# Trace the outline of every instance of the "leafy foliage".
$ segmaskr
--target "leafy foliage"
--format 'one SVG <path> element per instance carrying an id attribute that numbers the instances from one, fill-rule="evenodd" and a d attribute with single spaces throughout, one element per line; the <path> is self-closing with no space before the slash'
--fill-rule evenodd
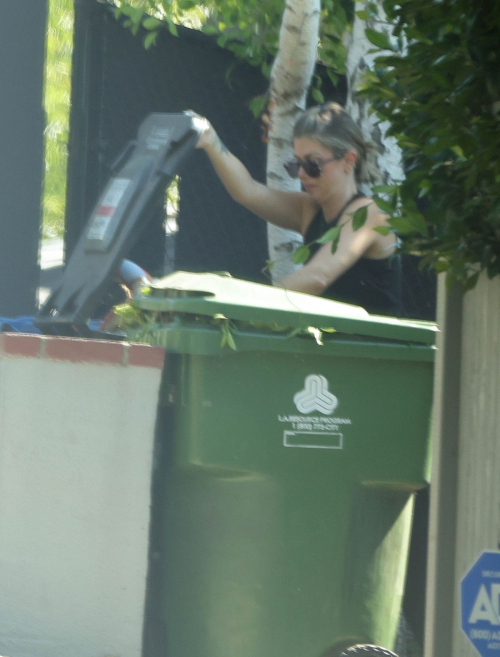
<path id="1" fill-rule="evenodd" d="M 45 173 L 43 207 L 43 237 L 54 237 L 62 234 L 64 222 L 64 214 L 66 187 L 67 142 L 69 126 L 70 88 L 73 18 L 73 0 L 50 0 L 49 5 L 45 75 L 45 95 L 44 102 L 47 121 L 45 132 Z"/>
<path id="2" fill-rule="evenodd" d="M 474 286 L 481 271 L 485 270 L 490 278 L 500 274 L 500 96 L 500 4 L 495 0 L 392 0 L 383 0 L 384 19 L 394 26 L 390 40 L 373 30 L 366 34 L 369 41 L 382 50 L 375 60 L 375 69 L 367 74 L 361 92 L 368 97 L 379 118 L 390 122 L 389 134 L 394 136 L 402 149 L 407 176 L 397 184 L 375 188 L 379 207 L 390 214 L 390 227 L 404 238 L 403 250 L 423 256 L 423 264 L 431 265 L 439 272 L 447 271 L 451 280 L 459 280 L 467 289 Z M 367 13 L 372 19 L 381 20 L 375 4 L 369 3 Z"/>
<path id="3" fill-rule="evenodd" d="M 116 306 L 112 309 L 119 319 L 118 328 L 123 331 L 130 341 L 147 343 L 168 348 L 168 329 L 181 326 L 200 329 L 215 328 L 221 332 L 220 349 L 228 348 L 238 352 L 237 343 L 234 336 L 238 334 L 276 334 L 288 339 L 297 337 L 314 340 L 319 346 L 323 346 L 323 337 L 336 333 L 336 329 L 332 327 L 320 328 L 311 326 L 304 328 L 300 328 L 272 323 L 231 320 L 222 314 L 216 314 L 212 316 L 198 315 L 185 313 L 173 314 L 168 312 L 152 311 L 143 310 L 134 305 L 133 301 Z M 150 290 L 144 287 L 140 294 L 148 294 Z"/>
<path id="4" fill-rule="evenodd" d="M 267 78 L 278 47 L 279 29 L 284 8 L 283 0 L 217 0 L 107 0 L 117 7 L 116 16 L 123 19 L 125 24 L 136 34 L 141 26 L 149 32 L 145 38 L 145 46 L 150 47 L 155 42 L 158 30 L 167 25 L 172 34 L 177 34 L 176 25 L 180 24 L 197 29 L 214 36 L 220 46 L 229 49 L 239 58 L 261 69 Z M 319 47 L 319 60 L 324 64 L 333 83 L 337 83 L 337 76 L 345 73 L 346 50 L 342 42 L 344 32 L 349 29 L 354 15 L 354 0 L 322 0 L 322 24 Z M 317 102 L 323 102 L 320 78 L 314 80 L 313 96 Z M 265 98 L 256 100 L 252 108 L 257 115 L 267 102 Z"/>

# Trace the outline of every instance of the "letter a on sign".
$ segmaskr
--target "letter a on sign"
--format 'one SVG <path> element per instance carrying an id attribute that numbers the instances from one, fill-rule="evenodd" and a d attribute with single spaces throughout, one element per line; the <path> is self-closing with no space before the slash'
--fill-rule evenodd
<path id="1" fill-rule="evenodd" d="M 486 588 L 483 583 L 480 588 L 468 622 L 474 624 L 481 620 L 483 621 L 487 621 L 493 625 L 497 625 L 500 624 L 497 614 L 496 614 Z"/>

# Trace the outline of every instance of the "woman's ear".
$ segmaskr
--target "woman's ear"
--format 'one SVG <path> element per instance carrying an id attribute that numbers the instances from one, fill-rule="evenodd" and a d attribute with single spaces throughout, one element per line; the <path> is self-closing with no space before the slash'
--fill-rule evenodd
<path id="1" fill-rule="evenodd" d="M 358 158 L 358 153 L 353 150 L 349 150 L 345 153 L 344 158 L 345 161 L 351 168 L 355 166 Z"/>
<path id="2" fill-rule="evenodd" d="M 355 167 L 358 156 L 357 152 L 353 150 L 350 150 L 345 153 L 343 160 L 344 160 L 344 170 L 345 174 L 350 174 Z"/>

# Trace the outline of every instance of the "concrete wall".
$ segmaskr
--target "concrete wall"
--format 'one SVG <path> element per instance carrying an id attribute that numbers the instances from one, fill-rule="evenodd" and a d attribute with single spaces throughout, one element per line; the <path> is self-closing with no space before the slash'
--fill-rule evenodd
<path id="1" fill-rule="evenodd" d="M 490 280 L 483 276 L 474 290 L 463 295 L 457 290 L 448 291 L 441 279 L 438 297 L 438 323 L 442 331 L 436 368 L 433 472 L 432 476 L 427 618 L 425 657 L 474 657 L 478 654 L 461 629 L 460 608 L 460 581 L 483 550 L 500 550 L 500 278 Z"/>
<path id="2" fill-rule="evenodd" d="M 5 334 L 0 335 L 0 654 L 11 657 L 140 657 L 147 568 L 150 493 L 155 417 L 164 351 L 150 346 L 74 339 Z"/>

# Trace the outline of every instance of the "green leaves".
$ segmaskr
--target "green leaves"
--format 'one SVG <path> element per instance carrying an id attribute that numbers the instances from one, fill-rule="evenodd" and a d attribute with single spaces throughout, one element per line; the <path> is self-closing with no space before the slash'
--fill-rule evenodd
<path id="1" fill-rule="evenodd" d="M 377 196 L 373 198 L 375 199 L 374 200 L 379 209 L 388 214 L 392 214 L 394 211 L 394 203 L 386 200 Z"/>
<path id="2" fill-rule="evenodd" d="M 284 6 L 283 0 L 218 0 L 108 0 L 117 6 L 115 16 L 123 21 L 136 35 L 141 27 L 152 33 L 161 26 L 166 27 L 172 34 L 177 35 L 177 24 L 200 30 L 215 37 L 218 45 L 231 51 L 240 59 L 260 68 L 266 77 L 270 76 L 271 63 L 277 52 L 279 32 Z M 353 4 L 351 0 L 324 0 L 322 5 L 319 47 L 319 59 L 327 68 L 327 74 L 332 79 L 345 73 L 346 50 L 343 41 L 345 34 L 351 27 L 353 15 Z M 313 97 L 317 103 L 325 102 L 319 77 L 312 90 Z M 150 48 L 155 42 L 154 37 L 145 36 L 145 45 Z"/>
<path id="3" fill-rule="evenodd" d="M 411 233 L 414 231 L 413 225 L 407 217 L 401 216 L 397 216 L 389 219 L 388 221 L 391 227 L 400 233 L 404 234 Z"/>
<path id="4" fill-rule="evenodd" d="M 317 103 L 321 104 L 325 102 L 324 96 L 320 89 L 317 87 L 313 87 L 311 91 L 312 95 L 314 99 Z"/>
<path id="5" fill-rule="evenodd" d="M 394 184 L 390 185 L 377 185 L 372 187 L 372 191 L 376 194 L 388 194 L 393 195 L 397 192 L 398 188 L 398 184 Z"/>
<path id="6" fill-rule="evenodd" d="M 157 38 L 158 32 L 151 32 L 145 37 L 144 41 L 144 45 L 145 49 L 149 49 L 155 43 Z"/>
<path id="7" fill-rule="evenodd" d="M 367 32 L 367 39 L 381 51 L 375 59 L 375 67 L 366 77 L 360 93 L 369 99 L 379 118 L 390 122 L 389 134 L 395 137 L 402 150 L 407 178 L 397 184 L 374 188 L 376 202 L 381 210 L 390 214 L 389 228 L 402 236 L 402 251 L 420 255 L 424 264 L 440 272 L 447 272 L 450 280 L 461 281 L 467 290 L 475 284 L 480 270 L 493 277 L 500 274 L 500 168 L 497 154 L 500 149 L 500 126 L 491 109 L 494 101 L 500 97 L 498 78 L 500 55 L 497 45 L 500 35 L 500 3 L 477 3 L 472 0 L 460 0 L 456 2 L 437 2 L 433 0 L 383 0 L 387 21 L 394 26 L 392 34 L 406 39 L 406 48 L 397 48 L 397 55 L 385 52 L 389 47 L 384 37 L 372 30 Z M 381 226 L 377 231 L 383 234 L 388 230 Z"/>
<path id="8" fill-rule="evenodd" d="M 158 28 L 162 25 L 162 21 L 159 20 L 153 17 L 148 16 L 148 17 L 143 20 L 142 24 L 145 29 L 150 30 L 154 30 Z"/>
<path id="9" fill-rule="evenodd" d="M 371 28 L 367 28 L 365 31 L 365 35 L 370 42 L 378 48 L 385 50 L 394 50 L 389 38 L 386 34 L 379 32 Z"/>
<path id="10" fill-rule="evenodd" d="M 320 238 L 316 240 L 316 243 L 323 245 L 329 242 L 338 240 L 340 235 L 341 227 L 339 226 L 335 226 L 324 233 Z"/>
<path id="11" fill-rule="evenodd" d="M 170 33 L 174 36 L 178 36 L 178 32 L 176 24 L 170 17 L 167 17 L 167 25 Z"/>
<path id="12" fill-rule="evenodd" d="M 363 227 L 366 221 L 368 214 L 368 206 L 364 206 L 357 209 L 352 215 L 352 226 L 354 231 L 356 231 Z"/>
<path id="13" fill-rule="evenodd" d="M 292 256 L 292 262 L 297 265 L 302 264 L 307 261 L 310 256 L 310 250 L 308 246 L 302 245 L 295 250 Z"/>
<path id="14" fill-rule="evenodd" d="M 221 341 L 221 348 L 227 345 L 231 350 L 238 351 L 233 337 L 230 330 L 225 325 L 221 325 L 222 336 Z"/>
<path id="15" fill-rule="evenodd" d="M 327 231 L 319 238 L 314 242 L 321 245 L 331 242 L 331 251 L 333 255 L 337 250 L 342 228 L 342 225 L 333 227 Z"/>
<path id="16" fill-rule="evenodd" d="M 249 104 L 249 108 L 255 117 L 259 117 L 264 111 L 267 105 L 269 98 L 267 94 L 263 94 L 252 99 Z"/>
<path id="17" fill-rule="evenodd" d="M 406 217 L 410 222 L 413 227 L 414 231 L 417 231 L 423 235 L 427 236 L 428 232 L 428 228 L 424 217 L 421 213 L 414 211 L 410 211 L 406 213 Z"/>
<path id="18" fill-rule="evenodd" d="M 45 141 L 45 171 L 43 199 L 43 236 L 49 238 L 61 235 L 64 231 L 64 209 L 66 193 L 66 174 L 67 146 L 69 123 L 69 99 L 71 83 L 71 63 L 73 36 L 74 9 L 72 0 L 52 0 L 49 4 L 49 10 L 46 49 L 44 97 L 44 108 L 46 113 L 47 125 L 44 133 Z"/>
<path id="19" fill-rule="evenodd" d="M 421 180 L 419 184 L 420 191 L 418 196 L 421 198 L 427 194 L 431 189 L 432 188 L 432 184 L 430 180 L 426 178 L 422 180 Z"/>
<path id="20" fill-rule="evenodd" d="M 384 236 L 386 236 L 390 234 L 391 232 L 391 228 L 388 226 L 378 226 L 373 229 L 373 230 Z"/>
<path id="21" fill-rule="evenodd" d="M 212 319 L 212 324 L 218 326 L 221 331 L 222 335 L 221 342 L 221 348 L 228 346 L 231 350 L 238 351 L 232 334 L 236 332 L 237 330 L 236 326 L 225 316 L 222 314 L 215 314 Z"/>

